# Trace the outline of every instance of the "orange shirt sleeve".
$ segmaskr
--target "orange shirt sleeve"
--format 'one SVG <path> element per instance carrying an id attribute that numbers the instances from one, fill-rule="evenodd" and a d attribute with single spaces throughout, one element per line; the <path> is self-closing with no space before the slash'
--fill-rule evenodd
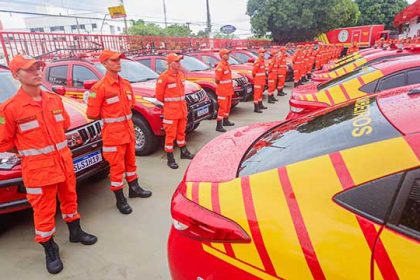
<path id="1" fill-rule="evenodd" d="M 65 108 L 61 99 L 60 100 L 60 105 L 62 108 L 64 120 L 64 127 L 66 131 L 70 126 L 71 124 L 71 120 L 70 117 L 68 113 L 65 109 Z"/>
<path id="2" fill-rule="evenodd" d="M 161 74 L 158 79 L 156 85 L 156 99 L 161 102 L 164 102 L 164 96 L 167 83 L 164 75 L 162 74 Z"/>
<path id="3" fill-rule="evenodd" d="M 224 71 L 223 66 L 219 64 L 216 68 L 215 71 L 215 80 L 217 84 L 221 79 L 222 81 Z"/>
<path id="4" fill-rule="evenodd" d="M 104 98 L 104 91 L 102 87 L 97 87 L 95 86 L 90 90 L 88 98 L 87 111 L 86 113 L 88 118 L 93 119 L 100 119 L 101 117 L 101 109 Z"/>
<path id="5" fill-rule="evenodd" d="M 16 132 L 16 127 L 15 122 L 13 116 L 10 112 L 8 112 L 4 106 L 0 106 L 0 152 L 5 152 L 9 151 L 15 147 L 14 140 Z"/>
<path id="6" fill-rule="evenodd" d="M 132 102 L 131 107 L 132 108 L 133 108 L 136 102 L 134 92 L 132 87 L 130 83 L 128 84 L 129 88 L 129 89 L 131 93 L 131 104 Z"/>

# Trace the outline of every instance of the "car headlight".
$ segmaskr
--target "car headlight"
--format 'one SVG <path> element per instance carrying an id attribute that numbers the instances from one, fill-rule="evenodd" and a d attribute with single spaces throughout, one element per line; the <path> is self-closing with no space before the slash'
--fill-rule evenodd
<path id="1" fill-rule="evenodd" d="M 153 97 L 143 97 L 143 99 L 161 108 L 162 108 L 164 104 L 155 98 Z"/>
<path id="2" fill-rule="evenodd" d="M 10 170 L 17 165 L 20 164 L 20 158 L 14 153 L 4 152 L 6 153 L 0 153 L 0 169 L 5 170 Z"/>
<path id="3" fill-rule="evenodd" d="M 71 149 L 81 146 L 84 142 L 79 132 L 77 131 L 74 131 L 66 133 L 66 135 L 68 146 Z"/>
<path id="4" fill-rule="evenodd" d="M 233 80 L 233 87 L 237 87 L 239 84 L 237 80 Z"/>

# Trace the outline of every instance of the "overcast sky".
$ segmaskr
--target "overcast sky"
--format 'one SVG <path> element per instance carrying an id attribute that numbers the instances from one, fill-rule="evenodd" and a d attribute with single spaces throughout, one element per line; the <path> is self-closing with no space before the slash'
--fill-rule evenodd
<path id="1" fill-rule="evenodd" d="M 121 2 L 117 0 L 90 0 L 86 1 L 76 0 L 0 0 L 0 9 L 9 10 L 30 11 L 46 13 L 79 14 L 94 12 L 101 14 L 107 13 L 107 7 L 117 5 Z M 222 25 L 231 24 L 237 27 L 235 34 L 244 37 L 251 35 L 249 18 L 246 14 L 246 0 L 210 0 L 210 8 L 213 27 L 213 31 L 217 31 Z M 167 8 L 167 18 L 169 22 L 181 22 L 179 23 L 191 22 L 191 27 L 194 32 L 205 28 L 206 16 L 206 9 L 205 0 L 165 0 Z M 128 18 L 141 19 L 160 22 L 164 22 L 163 4 L 163 0 L 125 0 L 124 2 Z M 23 29 L 25 26 L 22 20 L 23 16 L 14 14 L 4 13 L 0 13 L 0 18 L 3 25 L 4 29 Z M 408 3 L 412 3 L 416 0 L 409 0 Z"/>

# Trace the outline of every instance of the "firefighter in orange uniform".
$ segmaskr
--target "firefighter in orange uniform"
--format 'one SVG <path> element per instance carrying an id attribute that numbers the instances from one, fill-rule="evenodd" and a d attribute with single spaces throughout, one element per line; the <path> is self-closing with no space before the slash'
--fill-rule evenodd
<path id="1" fill-rule="evenodd" d="M 258 113 L 262 113 L 261 109 L 268 109 L 262 104 L 263 93 L 265 89 L 266 81 L 266 76 L 265 61 L 264 57 L 266 50 L 262 48 L 258 50 L 258 58 L 255 62 L 253 68 L 252 74 L 254 79 L 254 112 Z"/>
<path id="2" fill-rule="evenodd" d="M 87 116 L 92 119 L 102 119 L 104 127 L 102 131 L 103 149 L 103 155 L 110 165 L 110 189 L 114 194 L 116 198 L 116 205 L 119 211 L 123 214 L 130 214 L 132 210 L 125 197 L 123 192 L 124 184 L 124 176 L 129 186 L 129 198 L 138 197 L 146 198 L 153 194 L 149 191 L 145 190 L 139 185 L 138 181 L 135 150 L 135 136 L 131 110 L 135 103 L 133 91 L 130 82 L 120 77 L 118 73 L 121 71 L 121 59 L 125 55 L 106 49 L 100 54 L 99 59 L 107 71 L 103 78 L 92 87 L 88 100 Z"/>
<path id="3" fill-rule="evenodd" d="M 271 56 L 268 65 L 268 103 L 273 104 L 277 101 L 279 100 L 274 97 L 274 91 L 276 90 L 278 78 L 279 66 L 279 62 L 277 56 L 278 50 L 274 49 L 272 49 L 270 55 L 271 53 Z"/>
<path id="4" fill-rule="evenodd" d="M 216 92 L 218 100 L 218 110 L 216 131 L 221 132 L 226 132 L 226 129 L 222 126 L 234 126 L 234 123 L 229 121 L 229 116 L 231 107 L 232 97 L 234 92 L 232 78 L 232 73 L 228 59 L 229 61 L 230 50 L 224 49 L 219 50 L 219 55 L 221 59 L 216 68 L 215 69 L 215 81 L 217 85 Z"/>
<path id="5" fill-rule="evenodd" d="M 286 58 L 287 58 L 286 52 L 286 48 L 281 46 L 280 50 L 277 55 L 277 60 L 279 68 L 278 72 L 277 89 L 277 95 L 280 96 L 285 96 L 286 94 L 283 90 L 285 86 L 286 79 L 287 73 L 287 62 Z"/>
<path id="6" fill-rule="evenodd" d="M 293 58 L 293 65 L 294 81 L 294 85 L 295 87 L 301 84 L 300 83 L 302 73 L 303 59 L 302 48 L 300 45 L 298 46 Z"/>
<path id="7" fill-rule="evenodd" d="M 163 113 L 163 124 L 165 131 L 165 151 L 167 154 L 167 163 L 170 168 L 177 169 L 178 165 L 175 160 L 173 155 L 174 147 L 174 141 L 176 141 L 181 150 L 181 159 L 191 159 L 195 156 L 186 148 L 186 133 L 185 133 L 187 122 L 187 107 L 185 99 L 185 92 L 184 87 L 185 79 L 182 71 L 180 62 L 183 56 L 172 53 L 167 56 L 168 70 L 162 73 L 159 77 L 156 86 L 156 98 L 164 104 Z"/>
<path id="8" fill-rule="evenodd" d="M 63 219 L 67 222 L 70 234 L 69 238 L 70 242 L 79 242 L 85 245 L 91 245 L 97 242 L 96 237 L 83 231 L 80 225 L 80 216 L 78 212 L 76 188 L 76 182 L 71 151 L 68 147 L 65 132 L 70 127 L 70 119 L 59 96 L 41 90 L 42 76 L 42 68 L 45 63 L 24 55 L 18 55 L 11 60 L 9 66 L 14 78 L 20 82 L 21 86 L 16 95 L 4 102 L 0 109 L 0 152 L 17 151 L 21 157 L 22 163 L 22 176 L 26 191 L 27 200 L 32 205 L 35 229 L 35 241 L 41 244 L 44 248 L 46 259 L 46 267 L 49 273 L 54 274 L 58 273 L 64 268 L 60 258 L 58 245 L 54 242 L 56 205 L 56 198 L 58 194 Z"/>

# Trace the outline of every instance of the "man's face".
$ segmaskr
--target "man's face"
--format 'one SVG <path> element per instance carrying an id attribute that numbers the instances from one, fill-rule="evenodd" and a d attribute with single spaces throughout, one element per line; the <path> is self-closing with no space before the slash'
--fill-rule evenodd
<path id="1" fill-rule="evenodd" d="M 29 69 L 23 70 L 25 69 L 21 69 L 16 73 L 14 74 L 14 78 L 19 81 L 22 85 L 31 86 L 40 86 L 42 83 L 42 68 L 40 64 L 38 63 L 33 64 Z"/>
<path id="2" fill-rule="evenodd" d="M 107 59 L 103 64 L 105 68 L 109 71 L 114 72 L 120 72 L 121 70 L 121 59 L 119 58 L 115 58 L 117 59 Z"/>
<path id="3" fill-rule="evenodd" d="M 260 59 L 264 59 L 264 57 L 265 53 L 263 52 L 259 52 L 259 57 Z"/>
<path id="4" fill-rule="evenodd" d="M 230 57 L 229 53 L 227 53 L 223 55 L 222 58 L 226 61 L 228 61 Z"/>
<path id="5" fill-rule="evenodd" d="M 181 69 L 181 65 L 180 61 L 174 61 L 176 62 L 172 62 L 170 65 L 171 68 L 176 71 L 180 71 Z"/>

